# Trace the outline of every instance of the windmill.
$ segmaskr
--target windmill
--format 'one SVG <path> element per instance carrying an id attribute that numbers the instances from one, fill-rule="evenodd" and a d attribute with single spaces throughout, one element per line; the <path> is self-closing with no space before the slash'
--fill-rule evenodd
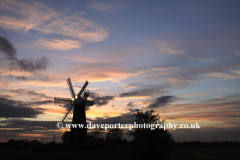
<path id="1" fill-rule="evenodd" d="M 85 83 L 79 92 L 76 99 L 75 95 L 70 78 L 69 78 L 66 80 L 71 94 L 72 98 L 64 98 L 54 97 L 54 103 L 67 104 L 71 104 L 71 105 L 62 118 L 61 121 L 63 123 L 65 119 L 69 116 L 69 114 L 73 111 L 72 125 L 73 124 L 84 124 L 84 127 L 82 128 L 76 127 L 78 128 L 71 128 L 71 133 L 70 142 L 73 143 L 78 143 L 82 138 L 87 136 L 86 120 L 85 105 L 93 106 L 94 102 L 95 101 L 91 101 L 87 100 L 88 97 L 90 93 L 90 91 L 86 89 L 87 85 L 88 85 L 88 81 L 85 82 Z M 83 93 L 83 97 L 82 95 Z"/>

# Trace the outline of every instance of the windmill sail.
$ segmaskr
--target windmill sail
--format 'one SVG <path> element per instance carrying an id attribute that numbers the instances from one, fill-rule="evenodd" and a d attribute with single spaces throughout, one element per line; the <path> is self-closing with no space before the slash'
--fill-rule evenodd
<path id="1" fill-rule="evenodd" d="M 71 110 L 72 109 L 74 105 L 72 105 L 63 117 L 61 121 L 62 121 L 62 124 L 63 122 L 68 115 Z"/>
<path id="2" fill-rule="evenodd" d="M 79 98 L 84 91 L 88 84 L 88 81 L 86 81 L 84 85 L 78 94 L 78 96 Z"/>
<path id="3" fill-rule="evenodd" d="M 67 81 L 70 92 L 73 99 L 75 100 L 75 94 L 72 86 L 71 79 L 69 78 L 65 81 Z"/>
<path id="4" fill-rule="evenodd" d="M 67 121 L 71 121 L 72 123 L 73 115 L 73 108 L 68 114 L 64 121 L 67 122 Z"/>
<path id="5" fill-rule="evenodd" d="M 64 98 L 54 97 L 54 103 L 67 104 L 72 104 L 72 99 L 68 98 Z"/>

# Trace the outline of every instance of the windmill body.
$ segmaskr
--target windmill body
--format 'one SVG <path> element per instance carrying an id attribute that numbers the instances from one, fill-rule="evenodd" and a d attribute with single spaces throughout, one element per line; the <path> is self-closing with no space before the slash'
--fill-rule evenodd
<path id="1" fill-rule="evenodd" d="M 84 85 L 80 91 L 77 96 L 77 98 L 75 98 L 75 95 L 70 78 L 68 78 L 67 81 L 70 90 L 71 96 L 72 94 L 72 99 L 68 98 L 62 98 L 54 97 L 54 102 L 56 103 L 67 104 L 71 104 L 71 106 L 64 115 L 61 120 L 62 124 L 64 121 L 70 113 L 70 112 L 74 111 L 73 112 L 72 124 L 76 124 L 78 126 L 76 127 L 71 126 L 71 133 L 70 142 L 74 144 L 78 143 L 82 143 L 81 142 L 87 135 L 86 117 L 85 106 L 86 105 L 92 106 L 94 103 L 94 101 L 90 101 L 86 98 L 90 95 L 89 90 L 85 90 L 88 84 L 88 81 L 86 81 Z M 84 96 L 83 97 L 81 96 L 84 92 Z M 81 126 L 81 127 L 79 126 L 80 124 Z"/>
<path id="2" fill-rule="evenodd" d="M 72 126 L 71 131 L 71 137 L 70 142 L 74 143 L 79 142 L 81 142 L 83 138 L 87 136 L 86 119 L 85 108 L 85 104 L 83 103 L 79 104 L 75 104 L 74 107 L 73 115 L 72 124 L 83 124 L 83 128 L 78 128 L 80 127 L 74 128 Z"/>

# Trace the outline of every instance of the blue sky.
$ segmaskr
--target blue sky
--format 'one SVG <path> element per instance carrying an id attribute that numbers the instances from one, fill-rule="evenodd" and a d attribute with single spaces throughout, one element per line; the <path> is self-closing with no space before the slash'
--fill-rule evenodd
<path id="1" fill-rule="evenodd" d="M 198 140 L 205 141 L 240 140 L 239 133 L 239 102 L 240 92 L 239 88 L 240 68 L 240 20 L 239 1 L 133 1 L 88 1 L 84 0 L 56 1 L 36 1 L 6 0 L 0 2 L 0 81 L 1 89 L 0 106 L 3 111 L 0 115 L 2 136 L 0 141 L 5 141 L 11 138 L 19 138 L 40 139 L 45 136 L 48 141 L 55 132 L 60 139 L 63 130 L 55 129 L 55 123 L 60 120 L 67 108 L 53 104 L 53 97 L 70 97 L 66 79 L 71 76 L 74 89 L 77 93 L 86 80 L 90 82 L 88 87 L 91 91 L 95 105 L 87 108 L 87 119 L 95 123 L 111 123 L 120 122 L 131 123 L 134 119 L 133 109 L 138 108 L 143 110 L 155 109 L 166 122 L 190 124 L 198 122 L 202 125 L 200 130 L 176 130 L 171 132 L 176 141 L 191 141 Z"/>

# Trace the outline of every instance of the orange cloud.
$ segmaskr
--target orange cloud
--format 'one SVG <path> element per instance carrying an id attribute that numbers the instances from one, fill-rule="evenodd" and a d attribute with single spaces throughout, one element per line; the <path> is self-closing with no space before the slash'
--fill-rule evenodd
<path id="1" fill-rule="evenodd" d="M 62 50 L 68 50 L 82 48 L 83 46 L 82 42 L 81 42 L 77 40 L 71 40 L 63 39 L 65 40 L 54 39 L 50 40 L 44 39 L 39 39 L 38 41 L 34 43 L 35 46 L 45 49 Z"/>
<path id="2" fill-rule="evenodd" d="M 176 78 L 166 78 L 170 84 L 174 87 L 181 87 L 190 83 L 198 82 L 194 80 L 193 80 L 183 77 L 178 77 Z"/>
<path id="3" fill-rule="evenodd" d="M 226 79 L 235 79 L 240 78 L 240 76 L 238 75 L 229 74 L 225 73 L 207 73 L 209 74 L 205 74 L 205 76 L 212 77 L 214 77 Z"/>
<path id="4" fill-rule="evenodd" d="M 19 134 L 19 136 L 28 137 L 51 137 L 46 135 L 46 134 Z"/>

